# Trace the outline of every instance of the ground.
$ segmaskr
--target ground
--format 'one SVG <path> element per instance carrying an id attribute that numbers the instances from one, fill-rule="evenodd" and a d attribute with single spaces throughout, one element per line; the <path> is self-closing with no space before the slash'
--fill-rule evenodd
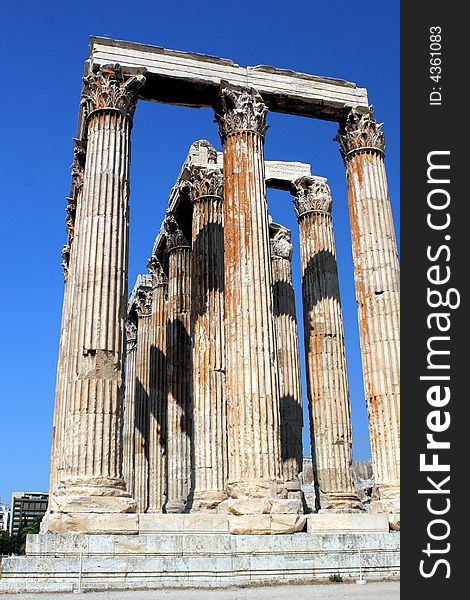
<path id="1" fill-rule="evenodd" d="M 399 582 L 371 582 L 364 585 L 340 583 L 305 585 L 293 585 L 281 587 L 261 587 L 227 590 L 171 590 L 87 592 L 85 596 L 86 600 L 293 600 L 352 600 L 398 600 L 400 596 L 399 589 Z M 64 600 L 80 597 L 80 595 L 72 593 L 52 593 L 0 594 L 0 599 L 5 600 Z"/>

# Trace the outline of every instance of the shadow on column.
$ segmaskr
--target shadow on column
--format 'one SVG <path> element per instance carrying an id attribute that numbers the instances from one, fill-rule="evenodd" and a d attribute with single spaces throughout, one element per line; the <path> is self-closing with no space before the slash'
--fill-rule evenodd
<path id="1" fill-rule="evenodd" d="M 307 263 L 304 273 L 303 279 L 310 278 L 310 283 L 308 292 L 310 296 L 306 306 L 306 300 L 305 293 L 303 294 L 304 308 L 308 311 L 323 299 L 328 298 L 333 298 L 340 301 L 337 266 L 335 255 L 329 251 L 320 251 L 310 258 Z"/>
<path id="2" fill-rule="evenodd" d="M 331 251 L 322 250 L 314 255 L 308 260 L 303 277 L 303 311 L 305 346 L 305 352 L 307 356 L 310 342 L 309 326 L 316 330 L 316 324 L 312 322 L 310 315 L 313 308 L 326 298 L 336 299 L 340 304 L 340 297 L 336 257 Z M 316 445 L 312 412 L 309 408 L 310 434 L 312 457 L 313 479 L 315 494 L 315 508 L 317 512 L 321 509 L 320 499 L 320 487 L 318 479 L 318 467 L 316 459 Z M 325 332 L 319 329 L 318 335 L 332 336 L 331 332 Z M 313 389 L 313 384 L 308 383 L 307 389 Z M 309 398 L 309 405 L 315 400 Z M 307 382 L 309 377 L 309 373 L 307 368 Z"/>
<path id="3" fill-rule="evenodd" d="M 161 462 L 158 466 L 158 475 L 161 481 L 161 494 L 162 492 L 161 506 L 165 505 L 167 492 L 166 469 L 162 475 L 162 467 L 167 458 L 167 405 L 166 382 L 166 354 L 152 344 L 150 350 L 150 392 L 149 413 L 155 420 L 157 424 L 158 434 L 158 442 L 160 449 Z"/>
<path id="4" fill-rule="evenodd" d="M 224 232 L 223 226 L 219 223 L 208 223 L 201 228 L 193 241 L 191 262 L 192 270 L 191 277 L 193 281 L 205 282 L 198 285 L 199 289 L 204 287 L 204 294 L 199 294 L 195 293 L 196 288 L 193 285 L 191 295 L 191 308 L 193 320 L 198 317 L 204 315 L 207 311 L 209 300 L 209 294 L 213 292 L 223 292 L 224 286 L 224 256 L 223 254 L 224 242 L 223 238 Z M 209 253 L 207 240 L 212 240 L 210 246 L 214 249 L 219 249 L 219 252 Z"/>
<path id="5" fill-rule="evenodd" d="M 174 319 L 167 322 L 167 348 L 175 349 L 172 376 L 167 379 L 166 404 L 171 393 L 182 413 L 179 424 L 179 429 L 188 438 L 190 446 L 190 474 L 189 491 L 184 512 L 189 512 L 192 506 L 195 484 L 195 475 L 192 466 L 194 462 L 193 412 L 192 399 L 192 375 L 191 352 L 191 339 L 184 324 L 178 319 Z M 166 462 L 166 477 L 169 478 L 168 462 L 170 458 L 167 451 Z M 168 501 L 168 481 L 166 488 L 167 494 L 165 501 L 164 512 Z M 168 424 L 166 430 L 168 436 Z"/>
<path id="6" fill-rule="evenodd" d="M 135 428 L 139 431 L 144 452 L 145 465 L 149 463 L 149 448 L 148 437 L 149 429 L 150 399 L 148 393 L 138 378 L 136 378 L 135 383 Z M 148 509 L 148 481 L 149 475 L 147 470 L 146 476 L 147 482 L 147 494 L 142 506 L 144 512 Z M 134 439 L 134 470 L 135 468 L 135 454 L 137 450 L 135 437 Z M 136 494 L 135 477 L 135 470 L 134 473 L 134 491 Z M 137 490 L 139 495 L 141 490 Z M 139 502 L 143 502 L 141 498 Z"/>
<path id="7" fill-rule="evenodd" d="M 273 308 L 274 316 L 279 316 L 286 315 L 292 318 L 293 322 L 297 322 L 294 291 L 292 284 L 286 281 L 275 281 L 273 284 L 273 299 L 274 297 Z"/>
<path id="8" fill-rule="evenodd" d="M 291 395 L 285 395 L 280 398 L 280 403 L 281 425 L 280 429 L 281 447 L 281 457 L 283 461 L 294 459 L 298 462 L 299 474 L 302 470 L 302 409 L 297 400 Z M 298 431 L 294 431 L 293 423 L 300 423 Z M 296 436 L 299 439 L 295 440 Z"/>

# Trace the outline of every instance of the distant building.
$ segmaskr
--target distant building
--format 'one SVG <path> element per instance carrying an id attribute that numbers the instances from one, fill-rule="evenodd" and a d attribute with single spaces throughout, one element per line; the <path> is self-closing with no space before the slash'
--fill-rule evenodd
<path id="1" fill-rule="evenodd" d="M 12 492 L 10 523 L 9 524 L 10 535 L 16 535 L 21 527 L 30 523 L 37 517 L 42 517 L 46 512 L 48 501 L 48 493 L 40 492 Z"/>
<path id="2" fill-rule="evenodd" d="M 8 505 L 0 503 L 0 531 L 4 531 L 8 530 L 10 512 L 10 508 Z"/>

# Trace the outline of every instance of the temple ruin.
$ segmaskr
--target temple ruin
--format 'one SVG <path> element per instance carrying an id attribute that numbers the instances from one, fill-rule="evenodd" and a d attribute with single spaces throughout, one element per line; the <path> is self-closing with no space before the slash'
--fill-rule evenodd
<path id="1" fill-rule="evenodd" d="M 269 566 L 246 568 L 259 581 L 294 578 L 290 567 L 277 568 L 279 554 L 297 552 L 298 566 L 313 549 L 332 572 L 355 572 L 354 558 L 344 558 L 342 537 L 354 533 L 364 552 L 369 547 L 371 572 L 387 575 L 396 571 L 397 535 L 387 531 L 399 529 L 399 266 L 384 164 L 385 145 L 382 124 L 376 121 L 365 90 L 349 82 L 264 66 L 242 68 L 229 60 L 93 36 L 84 75 L 67 212 L 68 241 L 62 252 L 65 282 L 51 454 L 50 504 L 39 535 L 28 540 L 28 557 L 72 556 L 78 547 L 92 556 L 94 543 L 128 555 L 135 539 L 134 556 L 147 556 L 159 535 L 177 548 L 182 534 L 190 547 L 196 536 L 213 534 L 199 546 L 199 555 L 206 558 L 214 551 L 231 559 L 224 582 L 237 582 L 235 557 L 263 546 Z M 325 177 L 312 175 L 309 164 L 264 161 L 264 142 L 269 111 L 338 122 L 338 140 L 346 171 L 361 351 L 375 481 L 372 501 L 367 514 L 354 490 L 348 380 L 329 186 Z M 128 297 L 128 252 L 130 143 L 134 111 L 139 99 L 215 110 L 223 153 L 204 140 L 194 142 L 170 195 L 166 215 L 149 254 L 146 273 L 141 273 Z M 299 344 L 291 267 L 291 231 L 269 219 L 266 187 L 282 189 L 291 195 L 300 235 L 304 340 Z M 302 467 L 302 398 L 298 358 L 304 349 L 317 514 L 306 513 L 299 477 Z M 297 578 L 325 575 L 328 568 L 295 568 Z M 144 581 L 155 582 L 157 566 L 140 568 Z M 109 566 L 109 582 L 120 569 Z M 165 579 L 172 582 L 179 565 Z"/>

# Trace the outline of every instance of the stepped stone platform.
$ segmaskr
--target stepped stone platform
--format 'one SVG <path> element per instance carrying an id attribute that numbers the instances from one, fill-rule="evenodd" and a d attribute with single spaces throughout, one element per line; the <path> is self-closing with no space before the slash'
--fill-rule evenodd
<path id="1" fill-rule="evenodd" d="M 96 535 L 64 534 L 28 535 L 26 556 L 4 558 L 0 564 L 0 593 L 9 592 L 40 591 L 45 592 L 83 590 L 155 589 L 162 588 L 228 588 L 233 586 L 276 585 L 292 583 L 307 583 L 328 578 L 331 574 L 340 574 L 344 580 L 363 578 L 370 580 L 396 579 L 399 575 L 399 533 L 357 533 L 300 533 L 281 535 L 237 535 L 222 533 L 182 532 L 129 535 Z M 309 524 L 313 527 L 313 518 Z"/>

